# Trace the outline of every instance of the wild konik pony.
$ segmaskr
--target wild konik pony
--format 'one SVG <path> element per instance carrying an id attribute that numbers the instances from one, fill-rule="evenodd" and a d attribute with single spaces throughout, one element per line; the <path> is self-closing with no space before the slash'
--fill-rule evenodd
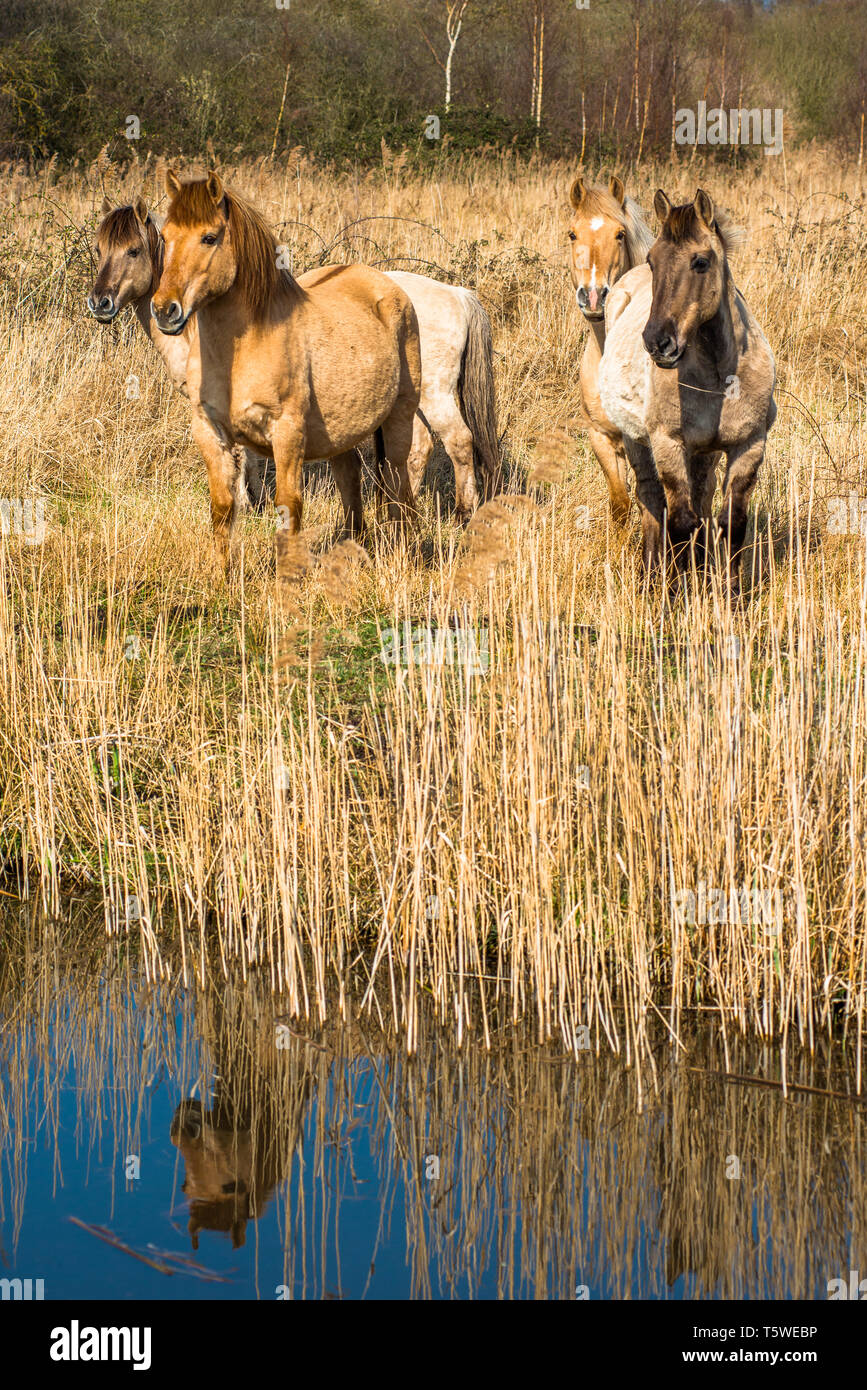
<path id="1" fill-rule="evenodd" d="M 747 525 L 747 509 L 774 416 L 775 363 L 769 344 L 732 279 L 727 254 L 744 236 L 701 189 L 692 203 L 674 207 L 660 189 L 654 204 L 662 229 L 648 256 L 651 280 L 641 268 L 628 273 L 608 298 L 606 342 L 597 380 L 603 410 L 621 431 L 634 475 L 641 510 L 645 564 L 652 570 L 658 564 L 664 527 L 680 564 L 686 562 L 694 538 L 699 559 L 704 559 L 710 524 L 701 521 L 716 453 L 723 450 L 727 460 L 718 528 L 727 552 L 730 587 L 737 590 L 739 562 Z"/>
<path id="2" fill-rule="evenodd" d="M 422 355 L 421 393 L 408 467 L 414 496 L 418 494 L 437 434 L 454 468 L 456 510 L 462 518 L 470 514 L 478 504 L 478 479 L 486 496 L 497 490 L 499 466 L 491 325 L 482 303 L 472 291 L 408 272 L 385 272 L 407 293 L 417 312 Z M 189 320 L 183 333 L 175 338 L 159 332 L 149 305 L 161 275 L 163 254 L 162 221 L 139 196 L 132 205 L 114 208 L 105 199 L 96 236 L 97 276 L 87 302 L 91 313 L 102 323 L 112 322 L 128 303 L 162 357 L 174 386 L 186 396 L 186 374 L 190 337 L 196 330 L 195 316 Z M 263 497 L 265 459 L 245 450 L 246 491 L 257 504 Z"/>
<path id="3" fill-rule="evenodd" d="M 579 372 L 583 409 L 591 445 L 600 463 L 608 484 L 612 514 L 617 522 L 624 523 L 629 513 L 628 463 L 620 432 L 608 417 L 600 401 L 597 380 L 605 339 L 605 303 L 612 287 L 628 270 L 643 265 L 654 238 L 636 202 L 625 194 L 623 182 L 614 175 L 606 188 L 586 185 L 580 176 L 572 185 L 570 197 L 575 214 L 569 227 L 571 279 L 575 288 L 577 304 L 590 328 Z"/>
<path id="4" fill-rule="evenodd" d="M 407 469 L 422 375 L 417 320 L 407 295 L 383 274 L 365 266 L 330 266 L 308 273 L 303 286 L 279 265 L 276 241 L 259 213 L 237 194 L 227 191 L 216 173 L 183 184 L 171 169 L 165 179 L 171 200 L 164 228 L 164 268 L 150 307 L 158 328 L 172 336 L 182 333 L 192 314 L 198 315 L 198 334 L 191 340 L 187 371 L 193 434 L 207 464 L 215 540 L 226 570 L 240 471 L 233 447 L 241 444 L 275 459 L 275 500 L 282 519 L 277 538 L 277 578 L 289 576 L 290 537 L 300 531 L 302 518 L 302 467 L 305 460 L 329 459 L 343 499 L 347 533 L 362 532 L 357 444 L 374 433 L 391 519 L 403 526 L 415 509 Z"/>
<path id="5" fill-rule="evenodd" d="M 102 203 L 102 222 L 96 232 L 97 275 L 87 301 L 90 312 L 103 324 L 112 322 L 127 304 L 131 304 L 139 322 L 161 356 L 173 385 L 183 395 L 187 395 L 186 374 L 191 338 L 196 331 L 196 322 L 193 318 L 179 337 L 171 337 L 160 332 L 151 314 L 151 297 L 158 283 L 162 267 L 163 245 L 160 220 L 149 210 L 143 196 L 130 205 L 113 208 L 106 198 Z M 265 459 L 245 450 L 243 456 L 246 496 L 258 507 L 265 499 Z"/>

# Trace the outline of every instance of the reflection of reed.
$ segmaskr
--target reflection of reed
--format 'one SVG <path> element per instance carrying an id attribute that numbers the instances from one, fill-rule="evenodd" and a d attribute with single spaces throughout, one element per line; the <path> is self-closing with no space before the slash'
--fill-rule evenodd
<path id="1" fill-rule="evenodd" d="M 283 1235 L 283 1269 L 256 1268 L 263 1297 L 283 1283 L 294 1297 L 362 1296 L 365 1282 L 341 1273 L 341 1235 L 348 1202 L 377 1195 L 379 1233 L 368 1252 L 374 1294 L 378 1251 L 405 1226 L 409 1292 L 414 1296 L 574 1298 L 577 1285 L 588 1284 L 592 1297 L 825 1297 L 827 1281 L 857 1267 L 867 1245 L 867 1137 L 862 1103 L 728 1083 L 709 1073 L 728 1071 L 767 1077 L 778 1076 L 779 1054 L 717 1044 L 709 1029 L 689 1040 L 685 1055 L 661 1041 L 640 1076 L 607 1053 L 574 1057 L 536 1046 L 524 1029 L 493 1032 L 489 1052 L 472 1039 L 462 1051 L 424 1008 L 415 1056 L 370 1021 L 329 1022 L 306 1038 L 295 1025 L 279 1033 L 280 1007 L 254 977 L 180 999 L 166 986 L 144 991 L 118 957 L 122 943 L 101 941 L 93 953 L 62 925 L 44 928 L 38 954 L 29 947 L 30 925 L 17 924 L 0 979 L 0 1096 L 0 1210 L 16 1241 L 24 1208 L 27 1142 L 49 1136 L 60 1159 L 57 1099 L 68 1065 L 75 1064 L 81 1140 L 117 1156 L 137 1151 L 156 1072 L 164 1067 L 179 1103 L 172 1134 L 181 1152 L 192 1232 L 225 1231 L 240 1245 L 250 1221 L 279 1220 Z M 788 1059 L 787 1082 L 851 1092 L 854 1076 L 819 1055 Z M 379 1187 L 359 1181 L 374 1163 Z M 740 1178 L 726 1176 L 732 1157 L 740 1162 Z"/>

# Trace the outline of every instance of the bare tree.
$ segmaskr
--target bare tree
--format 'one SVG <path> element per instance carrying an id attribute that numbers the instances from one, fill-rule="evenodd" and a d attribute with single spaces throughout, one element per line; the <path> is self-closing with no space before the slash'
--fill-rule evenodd
<path id="1" fill-rule="evenodd" d="M 446 29 L 448 44 L 448 54 L 445 67 L 446 84 L 445 99 L 445 112 L 449 112 L 451 106 L 452 84 L 452 66 L 454 54 L 461 31 L 465 12 L 470 0 L 445 0 L 446 6 Z"/>
<path id="2" fill-rule="evenodd" d="M 448 46 L 446 60 L 442 60 L 424 29 L 416 18 L 415 23 L 437 63 L 445 75 L 445 112 L 450 112 L 452 97 L 452 74 L 454 53 L 462 30 L 464 16 L 471 0 L 444 0 L 446 15 L 446 34 Z"/>

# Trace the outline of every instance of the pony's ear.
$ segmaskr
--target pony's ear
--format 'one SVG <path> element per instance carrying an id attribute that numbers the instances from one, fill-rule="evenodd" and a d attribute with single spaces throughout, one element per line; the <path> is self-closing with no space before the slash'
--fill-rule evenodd
<path id="1" fill-rule="evenodd" d="M 206 182 L 206 191 L 215 204 L 219 204 L 223 196 L 224 191 L 222 181 L 217 173 L 213 170 L 209 170 Z"/>
<path id="2" fill-rule="evenodd" d="M 695 212 L 710 230 L 714 230 L 714 208 L 712 200 L 707 192 L 699 188 L 695 196 L 694 205 Z"/>
<path id="3" fill-rule="evenodd" d="M 609 190 L 612 196 L 622 208 L 625 203 L 625 188 L 622 180 L 618 176 L 614 175 L 609 180 Z"/>
<path id="4" fill-rule="evenodd" d="M 134 210 L 140 222 L 145 225 L 149 215 L 149 211 L 147 203 L 145 199 L 142 195 L 138 195 L 133 204 Z"/>
<path id="5" fill-rule="evenodd" d="M 672 209 L 672 205 L 668 197 L 662 189 L 658 189 L 654 198 L 654 209 L 660 222 L 664 223 Z"/>
<path id="6" fill-rule="evenodd" d="M 108 197 L 104 196 L 101 207 L 101 212 L 100 214 L 103 218 L 109 214 L 112 210 L 113 206 Z"/>
<path id="7" fill-rule="evenodd" d="M 180 192 L 181 186 L 181 181 L 176 171 L 172 168 L 167 168 L 165 175 L 165 186 L 167 195 L 171 198 L 175 197 Z"/>
<path id="8" fill-rule="evenodd" d="M 586 194 L 586 187 L 584 183 L 583 177 L 580 176 L 575 179 L 570 191 L 570 200 L 573 207 L 577 210 L 580 206 Z"/>

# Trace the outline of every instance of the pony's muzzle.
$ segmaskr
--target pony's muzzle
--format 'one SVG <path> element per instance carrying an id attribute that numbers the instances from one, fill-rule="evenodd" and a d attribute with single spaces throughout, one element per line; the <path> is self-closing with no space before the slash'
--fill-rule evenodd
<path id="1" fill-rule="evenodd" d="M 673 326 L 664 325 L 658 326 L 649 322 L 643 333 L 643 341 L 647 351 L 655 363 L 664 368 L 674 367 L 682 355 L 683 350 L 678 341 L 677 333 Z"/>
<path id="2" fill-rule="evenodd" d="M 589 319 L 600 319 L 604 317 L 604 306 L 609 293 L 609 288 L 606 284 L 598 288 L 591 288 L 581 285 L 576 292 L 576 298 L 580 311 Z"/>
<path id="3" fill-rule="evenodd" d="M 182 306 L 179 301 L 172 299 L 167 304 L 158 306 L 155 301 L 151 301 L 151 313 L 160 330 L 169 335 L 177 335 L 184 327 L 186 320 Z"/>
<path id="4" fill-rule="evenodd" d="M 113 297 L 109 292 L 97 298 L 93 293 L 87 297 L 87 306 L 90 312 L 101 322 L 109 322 L 115 317 L 118 311 Z"/>

